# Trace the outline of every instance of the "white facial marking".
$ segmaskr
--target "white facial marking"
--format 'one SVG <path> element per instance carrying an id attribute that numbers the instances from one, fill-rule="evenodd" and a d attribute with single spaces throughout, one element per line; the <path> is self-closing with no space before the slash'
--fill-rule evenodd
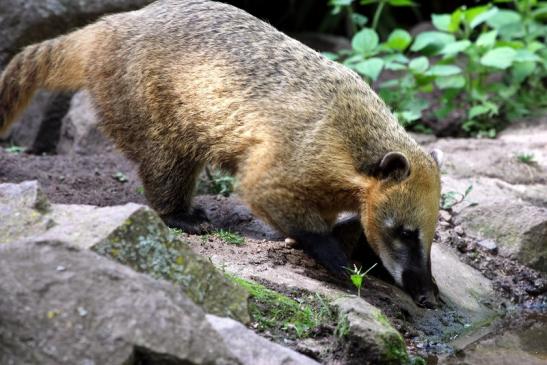
<path id="1" fill-rule="evenodd" d="M 423 263 L 424 267 L 427 267 L 428 259 L 428 253 L 424 244 L 424 240 L 423 231 L 420 230 L 419 235 L 419 241 L 422 252 Z"/>
<path id="2" fill-rule="evenodd" d="M 395 281 L 398 285 L 403 286 L 402 279 L 402 273 L 403 269 L 402 266 L 393 260 L 390 255 L 383 252 L 379 253 L 383 264 L 393 277 Z"/>
<path id="3" fill-rule="evenodd" d="M 395 226 L 395 220 L 391 217 L 389 218 L 387 218 L 384 222 L 385 227 L 388 228 L 394 228 Z"/>

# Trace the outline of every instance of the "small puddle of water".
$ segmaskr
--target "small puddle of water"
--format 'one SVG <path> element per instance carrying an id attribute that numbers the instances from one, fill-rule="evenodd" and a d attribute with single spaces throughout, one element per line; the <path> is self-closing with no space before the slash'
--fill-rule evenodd
<path id="1" fill-rule="evenodd" d="M 441 358 L 437 361 L 429 358 L 428 364 L 467 365 L 547 365 L 547 312 L 534 313 L 505 322 L 501 328 L 498 324 L 491 325 L 490 331 L 482 329 L 483 336 L 477 340 L 475 333 L 458 340 L 453 346 L 457 349 L 456 354 L 446 358 Z"/>

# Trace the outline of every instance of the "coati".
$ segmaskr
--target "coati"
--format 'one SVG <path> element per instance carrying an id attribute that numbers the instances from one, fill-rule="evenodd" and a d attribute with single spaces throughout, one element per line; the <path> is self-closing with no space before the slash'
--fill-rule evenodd
<path id="1" fill-rule="evenodd" d="M 342 272 L 349 261 L 331 232 L 339 212 L 358 212 L 368 241 L 398 284 L 405 288 L 420 305 L 431 306 L 435 303 L 435 286 L 430 269 L 430 250 L 437 219 L 440 194 L 440 152 L 426 153 L 402 128 L 384 103 L 358 75 L 341 65 L 333 62 L 243 11 L 226 4 L 203 0 L 160 0 L 140 10 L 107 16 L 95 23 L 66 35 L 27 47 L 8 64 L 0 79 L 0 131 L 8 128 L 37 89 L 64 90 L 88 89 L 97 110 L 102 129 L 129 158 L 137 162 L 148 201 L 168 225 L 195 233 L 206 216 L 192 207 L 191 202 L 198 174 L 208 162 L 234 173 L 239 181 L 240 195 L 253 212 L 284 234 L 296 240 L 312 257 L 335 273 Z"/>

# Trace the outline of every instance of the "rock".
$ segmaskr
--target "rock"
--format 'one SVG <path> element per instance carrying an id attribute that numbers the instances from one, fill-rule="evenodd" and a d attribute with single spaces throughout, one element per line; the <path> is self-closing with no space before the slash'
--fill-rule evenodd
<path id="1" fill-rule="evenodd" d="M 62 118 L 67 112 L 69 108 L 72 93 L 68 92 L 59 92 L 39 91 L 35 96 L 33 101 L 14 124 L 7 136 L 10 142 L 16 145 L 26 147 L 28 151 L 39 154 L 55 152 L 56 146 L 59 139 Z"/>
<path id="2" fill-rule="evenodd" d="M 62 154 L 69 154 L 73 153 L 84 154 L 95 154 L 113 150 L 114 146 L 99 130 L 97 117 L 88 92 L 82 91 L 74 95 L 70 104 L 70 109 L 63 119 L 59 142 L 57 146 L 57 153 Z"/>
<path id="3" fill-rule="evenodd" d="M 484 248 L 490 252 L 495 254 L 498 250 L 497 248 L 497 244 L 492 240 L 486 239 L 482 239 L 484 240 L 480 240 L 476 243 L 480 246 Z"/>
<path id="4" fill-rule="evenodd" d="M 129 266 L 138 271 L 148 273 L 157 278 L 161 278 L 177 283 L 190 298 L 208 312 L 237 319 L 245 323 L 250 320 L 247 308 L 248 293 L 224 277 L 208 260 L 197 255 L 189 247 L 167 228 L 155 212 L 145 206 L 131 203 L 121 206 L 101 208 L 83 205 L 51 205 L 49 211 L 44 212 L 33 208 L 33 197 L 43 197 L 34 201 L 41 202 L 44 198 L 36 182 L 27 182 L 20 184 L 0 184 L 0 206 L 0 212 L 7 212 L 9 219 L 0 221 L 0 243 L 7 243 L 19 240 L 53 240 L 65 242 L 80 248 L 89 249 Z"/>
<path id="5" fill-rule="evenodd" d="M 63 34 L 70 30 L 87 24 L 95 20 L 104 14 L 125 11 L 139 8 L 153 1 L 151 0 L 82 0 L 78 1 L 62 0 L 3 0 L 0 4 L 0 69 L 7 63 L 9 59 L 24 46 Z"/>
<path id="6" fill-rule="evenodd" d="M 36 181 L 29 181 L 18 184 L 0 184 L 0 244 L 8 242 L 24 235 L 30 235 L 45 231 L 49 227 L 53 225 L 51 220 L 47 218 L 44 214 L 50 210 L 50 205 L 44 193 L 40 190 Z"/>
<path id="7" fill-rule="evenodd" d="M 428 145 L 428 148 L 439 148 L 444 152 L 445 160 L 442 170 L 445 174 L 458 178 L 471 178 L 479 176 L 494 178 L 513 184 L 537 184 L 544 185 L 547 181 L 547 144 L 539 145 L 531 145 L 524 143 L 514 143 L 507 134 L 503 139 L 496 140 L 480 139 L 455 139 L 447 138 L 438 140 L 434 143 Z M 532 153 L 536 162 L 535 164 L 527 164 L 519 161 L 518 155 L 525 152 Z M 543 131 L 546 127 L 541 127 Z"/>
<path id="8" fill-rule="evenodd" d="M 7 364 L 211 364 L 239 364 L 221 338 L 208 322 L 202 310 L 184 295 L 178 287 L 165 281 L 153 279 L 89 251 L 79 249 L 57 241 L 35 241 L 0 245 L 0 328 L 0 364 Z"/>
<path id="9" fill-rule="evenodd" d="M 472 184 L 472 189 L 465 201 L 453 207 L 454 216 L 452 221 L 457 225 L 461 225 L 466 234 L 481 240 L 489 239 L 494 241 L 498 247 L 499 254 L 517 260 L 523 264 L 545 272 L 547 268 L 547 208 L 542 205 L 538 206 L 533 204 L 533 200 L 507 183 L 496 179 L 482 177 L 471 179 L 457 179 L 447 176 L 443 176 L 443 194 L 450 191 L 463 192 Z"/>
<path id="10" fill-rule="evenodd" d="M 344 358 L 344 364 L 406 364 L 409 360 L 404 340 L 400 334 L 391 325 L 389 321 L 380 310 L 358 297 L 353 296 L 340 298 L 332 302 L 339 312 L 338 334 L 341 338 L 340 344 Z"/>
<path id="11" fill-rule="evenodd" d="M 207 319 L 211 325 L 220 335 L 227 346 L 241 363 L 252 365 L 256 364 L 267 365 L 313 365 L 319 363 L 305 356 L 287 348 L 264 339 L 248 329 L 240 323 L 228 318 L 223 318 L 212 315 L 206 315 Z"/>
<path id="12" fill-rule="evenodd" d="M 136 9 L 148 4 L 154 0 L 81 0 L 77 1 L 63 0 L 1 0 L 0 5 L 0 71 L 4 68 L 12 57 L 25 46 L 57 36 L 90 23 L 105 14 Z M 41 91 L 33 100 L 21 119 L 14 124 L 10 133 L 10 140 L 17 144 L 30 148 L 36 148 L 36 152 L 54 152 L 56 143 L 58 139 L 62 119 L 68 110 L 71 93 L 57 93 Z"/>
<path id="13" fill-rule="evenodd" d="M 460 261 L 456 254 L 447 247 L 440 244 L 434 244 L 431 251 L 432 273 L 438 285 L 441 297 L 444 302 L 458 311 L 466 323 L 480 322 L 496 316 L 498 314 L 485 304 L 494 300 L 495 296 L 491 282 L 478 271 Z"/>

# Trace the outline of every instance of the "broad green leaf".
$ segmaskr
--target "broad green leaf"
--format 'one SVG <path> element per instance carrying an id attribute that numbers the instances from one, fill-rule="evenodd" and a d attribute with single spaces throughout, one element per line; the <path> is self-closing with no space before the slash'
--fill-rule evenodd
<path id="1" fill-rule="evenodd" d="M 418 73 L 422 73 L 426 71 L 429 66 L 429 62 L 427 58 L 425 56 L 421 56 L 412 60 L 409 64 L 409 68 L 414 72 Z"/>
<path id="2" fill-rule="evenodd" d="M 356 65 L 355 66 L 356 71 L 361 74 L 369 78 L 374 81 L 376 81 L 381 72 L 384 65 L 383 59 L 378 58 L 372 58 L 367 60 Z"/>
<path id="3" fill-rule="evenodd" d="M 352 40 L 352 46 L 354 50 L 363 54 L 367 54 L 377 48 L 379 42 L 379 38 L 376 32 L 372 29 L 368 28 L 364 28 L 355 35 Z"/>
<path id="4" fill-rule="evenodd" d="M 396 50 L 401 51 L 405 50 L 409 45 L 411 43 L 412 39 L 411 35 L 407 31 L 400 29 L 395 29 L 389 36 L 387 41 L 387 45 L 392 49 Z"/>
<path id="5" fill-rule="evenodd" d="M 470 23 L 470 28 L 474 28 L 483 23 L 489 19 L 497 13 L 499 9 L 497 7 L 493 7 L 488 10 L 479 14 L 475 17 L 473 19 Z"/>
<path id="6" fill-rule="evenodd" d="M 413 1 L 409 0 L 388 0 L 390 6 L 414 6 L 415 4 Z"/>
<path id="7" fill-rule="evenodd" d="M 448 57 L 454 56 L 458 53 L 463 51 L 468 48 L 471 44 L 471 42 L 467 40 L 460 40 L 462 41 L 458 41 L 451 43 L 447 44 L 440 52 L 440 54 L 442 54 Z"/>
<path id="8" fill-rule="evenodd" d="M 439 77 L 435 79 L 435 83 L 438 88 L 442 90 L 449 89 L 460 89 L 464 87 L 465 87 L 466 82 L 465 78 L 461 75 L 452 75 L 454 76 L 449 76 Z"/>
<path id="9" fill-rule="evenodd" d="M 487 24 L 491 27 L 498 30 L 503 27 L 513 23 L 517 23 L 521 22 L 521 18 L 520 14 L 512 10 L 508 10 L 500 9 L 498 12 L 486 20 Z"/>
<path id="10" fill-rule="evenodd" d="M 433 25 L 440 31 L 450 32 L 454 32 L 451 29 L 451 15 L 447 14 L 432 14 L 431 16 Z"/>
<path id="11" fill-rule="evenodd" d="M 492 47 L 495 43 L 496 38 L 498 33 L 497 30 L 493 30 L 482 34 L 478 37 L 476 41 L 476 45 L 480 47 L 488 48 Z"/>
<path id="12" fill-rule="evenodd" d="M 360 28 L 364 27 L 367 23 L 368 22 L 368 18 L 365 16 L 361 14 L 357 13 L 352 13 L 351 16 L 352 22 L 355 24 Z"/>
<path id="13" fill-rule="evenodd" d="M 509 47 L 515 49 L 515 50 L 524 48 L 525 44 L 521 41 L 515 41 L 499 40 L 501 41 L 497 41 L 495 45 L 497 47 Z"/>
<path id="14" fill-rule="evenodd" d="M 451 34 L 441 32 L 433 31 L 427 31 L 419 34 L 412 45 L 411 50 L 416 52 L 417 51 L 423 51 L 427 48 L 435 48 L 435 50 L 440 49 L 446 45 L 455 41 L 455 37 Z"/>
<path id="15" fill-rule="evenodd" d="M 516 52 L 513 48 L 507 47 L 498 47 L 500 48 L 495 48 L 489 51 L 480 59 L 480 63 L 485 66 L 501 69 L 505 69 L 510 66 L 511 66 L 516 56 Z"/>
<path id="16" fill-rule="evenodd" d="M 407 67 L 404 65 L 400 63 L 394 62 L 385 62 L 385 64 L 384 68 L 390 70 L 395 71 L 406 70 Z"/>
<path id="17" fill-rule="evenodd" d="M 520 49 L 516 51 L 516 54 L 514 60 L 516 62 L 537 62 L 541 60 L 541 58 L 537 55 L 530 51 L 525 49 Z"/>
<path id="18" fill-rule="evenodd" d="M 533 73 L 536 68 L 536 63 L 534 62 L 516 62 L 511 69 L 513 78 L 517 83 L 520 83 Z"/>
<path id="19" fill-rule="evenodd" d="M 527 49 L 532 52 L 536 52 L 537 51 L 545 48 L 545 44 L 542 43 L 537 41 L 534 41 L 529 44 L 528 43 Z"/>
<path id="20" fill-rule="evenodd" d="M 352 56 L 344 60 L 343 64 L 349 67 L 353 67 L 351 66 L 355 64 L 364 61 L 364 57 L 360 54 L 359 54 Z"/>
<path id="21" fill-rule="evenodd" d="M 321 54 L 328 59 L 332 60 L 334 61 L 338 59 L 339 57 L 336 53 L 328 52 L 322 52 Z"/>
<path id="22" fill-rule="evenodd" d="M 457 66 L 453 65 L 433 65 L 427 72 L 428 75 L 440 77 L 438 76 L 447 76 L 456 75 L 460 73 L 461 73 L 461 69 Z"/>
<path id="23" fill-rule="evenodd" d="M 484 105 L 475 105 L 470 109 L 468 113 L 468 117 L 469 119 L 473 119 L 477 117 L 478 116 L 485 114 L 491 111 L 492 110 L 488 107 Z"/>
<path id="24" fill-rule="evenodd" d="M 387 62 L 396 62 L 405 64 L 409 62 L 409 60 L 407 57 L 400 53 L 395 53 L 393 54 L 387 55 L 383 57 L 384 61 Z"/>
<path id="25" fill-rule="evenodd" d="M 396 111 L 395 115 L 398 120 L 401 124 L 401 125 L 405 126 L 409 124 L 414 121 L 418 120 L 422 117 L 422 113 L 420 111 L 412 110 L 405 110 L 407 111 L 397 112 Z"/>
<path id="26" fill-rule="evenodd" d="M 480 6 L 477 6 L 466 9 L 463 12 L 466 23 L 470 25 L 474 20 L 476 17 L 484 13 L 489 10 L 490 6 L 488 5 L 484 5 Z"/>

